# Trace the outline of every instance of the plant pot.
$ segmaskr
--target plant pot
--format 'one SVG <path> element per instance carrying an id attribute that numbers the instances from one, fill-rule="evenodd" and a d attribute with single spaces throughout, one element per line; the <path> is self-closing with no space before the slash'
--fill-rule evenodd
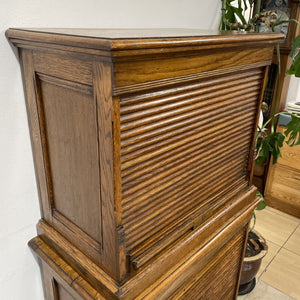
<path id="1" fill-rule="evenodd" d="M 259 253 L 258 253 L 253 256 L 246 257 L 246 255 L 244 258 L 241 275 L 239 289 L 239 295 L 243 295 L 248 293 L 252 291 L 255 287 L 256 281 L 255 277 L 260 267 L 262 259 L 267 253 L 268 247 L 265 240 L 258 232 L 254 231 L 253 231 L 251 235 L 254 234 L 257 238 L 257 242 L 255 238 L 255 240 L 257 244 L 259 247 Z"/>

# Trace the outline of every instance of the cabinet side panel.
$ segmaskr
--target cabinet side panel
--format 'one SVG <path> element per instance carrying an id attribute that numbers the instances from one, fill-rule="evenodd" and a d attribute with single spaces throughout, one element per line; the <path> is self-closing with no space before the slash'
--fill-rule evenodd
<path id="1" fill-rule="evenodd" d="M 111 63 L 99 61 L 95 62 L 95 56 L 71 55 L 65 55 L 46 50 L 35 50 L 31 51 L 21 49 L 21 58 L 28 115 L 38 187 L 40 195 L 42 215 L 43 219 L 87 256 L 100 266 L 104 271 L 115 279 L 119 279 L 118 258 L 125 266 L 125 256 L 119 255 L 117 244 L 118 240 L 115 222 L 114 201 L 112 119 L 111 76 Z M 63 251 L 63 245 L 54 243 L 47 234 L 39 232 L 66 260 L 69 254 Z M 53 73 L 58 67 L 52 69 L 48 67 L 55 63 L 55 55 L 60 66 L 59 72 Z M 86 75 L 81 80 L 79 75 L 81 71 Z M 123 274 L 127 268 L 121 267 Z M 79 262 L 71 263 L 78 266 Z M 76 76 L 71 77 L 72 71 Z M 43 60 L 38 59 L 43 56 Z"/>
<path id="2" fill-rule="evenodd" d="M 32 148 L 35 170 L 37 184 L 38 194 L 39 192 L 40 208 L 42 217 L 51 223 L 51 212 L 49 200 L 48 182 L 47 177 L 45 163 L 43 155 L 42 137 L 40 127 L 38 110 L 36 100 L 35 72 L 34 72 L 32 51 L 23 49 L 20 49 L 20 56 L 22 76 L 26 103 L 27 113 L 31 139 Z"/>
<path id="3" fill-rule="evenodd" d="M 60 217 L 66 218 L 99 243 L 102 244 L 102 238 L 101 227 L 102 222 L 101 209 L 99 161 L 98 152 L 96 108 L 92 95 L 84 92 L 79 86 L 77 91 L 73 85 L 73 88 L 60 86 L 59 80 L 56 83 L 47 81 L 43 77 L 39 81 L 40 92 L 41 96 L 39 100 L 40 111 L 43 117 L 42 124 L 47 146 L 47 151 L 51 176 L 51 190 L 52 202 L 55 218 L 59 213 Z"/>

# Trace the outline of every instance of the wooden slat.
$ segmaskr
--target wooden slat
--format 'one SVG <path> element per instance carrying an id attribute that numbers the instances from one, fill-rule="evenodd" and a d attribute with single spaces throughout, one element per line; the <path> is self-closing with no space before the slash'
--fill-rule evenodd
<path id="1" fill-rule="evenodd" d="M 199 226 L 206 207 L 205 216 L 209 217 L 217 207 L 229 200 L 233 192 L 237 193 L 246 187 L 246 170 L 253 129 L 253 124 L 256 112 L 260 86 L 262 81 L 262 72 L 260 68 L 247 72 L 243 72 L 240 77 L 229 75 L 201 81 L 188 85 L 183 85 L 165 90 L 142 94 L 120 99 L 121 166 L 122 198 L 122 223 L 125 233 L 125 244 L 132 264 L 138 268 L 149 261 L 195 226 Z M 226 188 L 231 187 L 231 191 Z"/>
<path id="2" fill-rule="evenodd" d="M 207 210 L 205 208 L 213 203 L 217 200 L 222 203 L 227 200 L 229 193 L 231 198 L 248 185 L 244 178 L 240 178 L 240 179 L 230 184 L 223 187 L 222 190 L 214 194 L 214 196 L 203 202 L 203 205 L 199 206 L 192 213 L 192 211 L 185 215 L 179 218 L 167 228 L 151 236 L 151 239 L 148 239 L 139 244 L 138 247 L 131 249 L 129 253 L 130 259 L 138 256 L 142 253 L 153 247 L 158 244 L 162 240 L 163 236 L 168 235 L 183 223 L 185 222 L 183 221 L 190 218 L 193 219 L 194 227 L 196 223 L 194 219 L 194 216 L 199 219 L 199 216 L 203 210 Z M 202 222 L 206 221 L 200 217 Z M 223 201 L 219 201 L 220 198 Z"/>
<path id="3" fill-rule="evenodd" d="M 132 263 L 135 268 L 139 268 L 139 267 L 147 262 L 151 259 L 157 254 L 161 251 L 165 249 L 168 245 L 175 241 L 190 230 L 192 230 L 192 222 L 191 220 L 187 220 L 187 221 L 181 224 L 177 227 L 175 231 L 170 233 L 169 235 L 165 235 L 163 239 L 154 247 L 150 248 L 149 250 L 144 252 L 132 260 Z"/>
<path id="4" fill-rule="evenodd" d="M 232 104 L 233 102 L 245 100 L 247 98 L 252 96 L 256 96 L 259 91 L 259 86 L 253 86 L 240 91 L 236 91 L 231 93 L 225 94 L 221 91 L 219 95 L 215 95 L 213 99 L 210 94 L 205 97 L 201 98 L 202 97 L 197 98 L 197 104 L 193 104 L 189 105 L 186 102 L 186 106 L 166 112 L 156 113 L 150 116 L 146 116 L 144 119 L 142 116 L 135 116 L 140 119 L 125 120 L 121 115 L 121 129 L 122 139 L 128 138 L 131 136 L 135 136 L 147 131 L 180 121 L 193 116 L 202 114 L 206 112 L 211 112 L 221 106 L 226 110 L 226 105 Z M 128 131 L 133 128 L 135 130 Z"/>
<path id="5" fill-rule="evenodd" d="M 179 93 L 191 92 L 198 93 L 200 89 L 209 87 L 214 88 L 223 84 L 229 84 L 236 80 L 236 74 L 225 76 L 219 76 L 208 80 L 198 81 L 194 83 L 187 85 L 176 86 L 175 89 L 172 85 L 171 87 L 145 94 L 132 94 L 128 97 L 124 96 L 120 99 L 120 105 L 122 109 L 128 106 L 131 107 L 138 104 L 142 105 L 145 107 L 152 107 L 157 101 L 161 101 L 162 97 L 166 98 L 170 97 Z M 240 72 L 239 79 L 241 83 L 250 79 L 256 79 L 261 78 L 262 74 L 260 69 L 254 69 Z"/>
<path id="6" fill-rule="evenodd" d="M 178 226 L 184 222 L 189 218 L 193 217 L 196 211 L 199 211 L 206 204 L 210 201 L 209 197 L 208 199 L 204 199 L 203 205 L 200 204 L 196 205 L 191 205 L 189 210 L 182 211 L 182 214 L 171 218 L 168 215 L 168 224 L 160 224 L 160 226 L 156 226 L 152 227 L 150 231 L 143 231 L 143 233 L 138 232 L 138 236 L 131 235 L 131 239 L 127 237 L 126 247 L 129 252 L 133 249 L 138 249 L 137 252 L 141 246 L 145 241 L 157 243 L 160 241 L 156 237 L 156 233 L 162 233 L 162 236 L 165 236 L 171 226 L 176 222 Z M 218 191 L 211 191 L 216 193 L 231 183 L 236 179 L 236 173 L 226 178 L 222 179 L 221 184 Z M 207 192 L 203 191 L 196 196 L 211 196 L 211 198 L 214 198 L 214 195 L 207 195 Z M 209 184 L 204 188 L 213 188 L 214 184 Z M 194 200 L 191 200 L 188 204 L 194 204 Z M 223 196 L 227 193 L 223 193 L 218 196 Z M 141 232 L 143 229 L 141 227 Z M 245 175 L 244 178 L 245 180 Z"/>
<path id="7" fill-rule="evenodd" d="M 259 79 L 257 80 L 252 80 L 245 83 L 238 82 L 240 83 L 237 87 L 236 81 L 234 86 L 229 86 L 225 84 L 219 88 L 215 90 L 211 88 L 207 88 L 199 93 L 199 92 L 194 96 L 192 92 L 186 95 L 175 96 L 172 98 L 176 101 L 166 101 L 167 103 L 158 103 L 154 107 L 146 108 L 140 105 L 131 107 L 126 109 L 127 110 L 121 108 L 120 112 L 122 113 L 121 120 L 124 123 L 126 123 L 139 120 L 138 124 L 147 121 L 147 117 L 151 116 L 153 119 L 154 115 L 158 120 L 163 112 L 169 112 L 169 114 L 177 114 L 188 110 L 189 106 L 198 107 L 203 107 L 207 105 L 207 102 L 203 103 L 205 100 L 214 99 L 221 97 L 224 99 L 232 98 L 238 95 L 242 95 L 248 92 L 252 92 L 260 81 Z"/>
<path id="8" fill-rule="evenodd" d="M 253 103 L 256 98 L 256 94 L 251 98 L 243 99 L 243 105 L 241 105 L 239 101 L 234 100 L 230 106 L 231 112 L 232 112 L 229 116 L 228 111 L 224 111 L 223 104 L 218 108 L 214 109 L 214 115 L 211 115 L 211 113 L 202 113 L 200 120 L 198 114 L 190 118 L 184 120 L 180 122 L 173 124 L 167 125 L 161 128 L 152 130 L 138 135 L 128 139 L 123 139 L 121 146 L 122 146 L 122 154 L 125 160 L 125 155 L 136 150 L 140 148 L 144 148 L 157 142 L 177 136 L 181 133 L 186 133 L 190 131 L 192 135 L 195 130 L 203 130 L 212 126 L 212 122 L 220 122 L 230 120 L 232 114 L 240 113 L 248 110 L 256 106 Z"/>
<path id="9" fill-rule="evenodd" d="M 133 221 L 136 225 L 139 220 L 140 220 L 144 222 L 147 220 L 147 216 L 152 215 L 156 215 L 160 213 L 160 209 L 162 206 L 162 210 L 166 208 L 168 206 L 173 204 L 175 203 L 168 203 L 160 202 L 162 203 L 158 203 L 155 207 L 156 208 L 153 212 L 153 210 L 148 210 L 143 214 L 134 218 L 134 222 L 131 218 L 131 221 L 127 220 L 126 221 L 127 226 L 128 226 L 132 225 Z M 247 140 L 243 142 L 238 141 L 234 144 L 236 145 L 233 145 L 233 149 L 237 151 L 245 148 L 244 145 L 248 146 L 248 142 Z M 229 151 L 224 151 L 221 149 L 220 151 L 216 151 L 216 155 L 220 158 L 227 157 Z M 201 164 L 201 168 L 205 168 L 205 164 Z M 212 157 L 209 157 L 205 160 L 208 161 Z M 172 178 L 168 178 L 164 181 L 168 181 Z M 174 177 L 178 176 L 178 174 L 175 174 Z M 144 188 L 144 185 L 139 188 Z M 154 204 L 150 203 L 151 207 L 152 206 Z M 164 172 L 162 176 L 163 178 L 164 176 Z M 141 211 L 139 211 L 140 215 Z M 160 180 L 159 183 L 161 182 Z"/>
<path id="10" fill-rule="evenodd" d="M 144 194 L 138 195 L 134 195 L 125 199 L 124 204 L 124 210 L 125 210 L 142 202 L 146 204 L 158 195 L 161 197 L 163 192 L 167 193 L 167 188 L 171 187 L 175 188 L 177 183 L 184 187 L 185 183 L 187 186 L 195 180 L 197 181 L 197 176 L 199 179 L 203 177 L 206 179 L 211 177 L 211 172 L 214 168 L 218 169 L 218 168 L 222 169 L 224 166 L 219 164 L 226 162 L 231 156 L 228 156 L 223 159 L 211 163 L 211 164 L 207 163 L 203 168 L 200 166 L 195 170 L 190 170 L 188 174 L 183 175 L 179 174 L 178 178 L 172 180 L 172 182 L 164 182 L 159 186 L 152 189 L 148 189 Z M 237 153 L 236 156 L 239 157 Z M 227 171 L 230 172 L 230 169 Z M 230 162 L 228 165 L 230 166 Z M 207 173 L 206 175 L 205 170 Z M 150 197 L 153 196 L 153 198 Z"/>
<path id="11" fill-rule="evenodd" d="M 213 135 L 221 129 L 228 128 L 228 126 L 235 124 L 235 126 L 239 126 L 248 121 L 247 118 L 253 117 L 253 111 L 240 116 L 236 118 L 226 122 L 221 122 L 213 127 L 203 131 L 200 130 L 196 133 L 185 138 L 180 139 L 170 144 L 165 145 L 165 142 L 161 146 L 160 143 L 155 151 L 148 152 L 142 155 L 135 154 L 133 159 L 131 159 L 122 163 L 121 170 L 132 167 L 136 165 L 152 158 L 153 157 L 163 154 L 183 145 L 187 145 L 195 140 L 199 140 L 204 137 L 210 134 Z"/>
<path id="12" fill-rule="evenodd" d="M 143 239 L 157 231 L 162 227 L 166 226 L 166 221 L 163 217 L 163 213 L 162 215 L 151 223 L 150 222 L 145 226 L 141 227 L 136 231 L 130 232 L 126 232 L 126 237 L 129 244 L 139 239 Z M 191 208 L 191 205 L 198 202 L 199 204 L 199 197 L 197 202 L 197 198 L 192 198 L 188 201 L 180 201 L 177 205 L 172 207 L 165 215 L 167 216 L 167 222 L 170 222 L 178 217 L 178 215 L 182 214 Z M 230 164 L 230 163 L 225 164 L 222 170 L 217 169 L 212 172 L 209 179 L 214 178 L 217 176 L 227 176 L 229 179 L 232 174 L 236 179 L 244 167 L 239 166 L 243 160 L 243 158 L 233 164 L 237 170 L 233 169 L 231 174 L 228 174 L 227 170 Z M 209 180 L 205 180 L 199 183 L 199 187 L 206 188 L 206 184 L 207 184 Z M 214 186 L 214 189 L 217 189 L 219 187 Z M 126 231 L 125 223 L 124 226 Z"/>
<path id="13" fill-rule="evenodd" d="M 185 151 L 184 156 L 182 153 L 181 158 L 185 159 L 184 158 L 185 156 L 191 154 L 195 152 L 200 151 L 205 152 L 203 151 L 207 150 L 210 145 L 217 146 L 216 143 L 218 144 L 220 139 L 224 139 L 224 137 L 221 135 L 218 140 L 214 144 L 210 139 L 209 145 L 204 148 L 203 145 L 205 145 L 205 142 L 203 143 L 202 139 L 200 140 L 193 139 L 197 142 L 195 146 L 196 147 L 190 147 L 193 145 L 187 144 L 186 145 L 185 149 L 181 148 L 181 152 Z M 150 150 L 155 150 L 156 143 L 150 149 L 149 148 L 143 149 L 142 153 L 147 152 L 145 153 L 153 152 Z M 123 170 L 122 175 L 125 184 L 129 180 L 124 176 L 128 175 Z M 210 135 L 208 133 L 207 136 L 208 137 L 212 139 L 216 136 L 216 132 L 213 131 Z M 137 174 L 137 170 L 135 170 L 136 177 L 140 178 L 142 174 Z M 231 117 L 241 114 L 239 113 L 237 114 L 233 114 L 229 117 Z M 244 132 L 240 133 L 239 129 L 238 134 L 238 135 L 242 134 L 246 133 Z M 225 140 L 222 141 L 226 143 L 226 139 L 228 141 L 227 137 L 225 136 Z M 241 124 L 241 128 L 245 127 L 245 125 L 245 124 Z M 187 132 L 185 136 L 184 134 L 183 137 L 189 136 Z M 236 132 L 232 132 L 232 138 Z M 161 144 L 160 142 L 159 146 L 165 145 L 165 143 Z M 252 107 L 252 112 L 254 109 L 254 107 Z M 172 155 L 173 157 L 173 152 L 170 156 Z M 248 125 L 246 125 L 246 126 L 250 126 Z M 201 131 L 200 128 L 199 131 Z M 163 158 L 166 159 L 166 157 Z M 176 158 L 179 159 L 179 157 Z M 221 122 L 222 124 L 222 119 Z M 204 128 L 203 131 L 204 133 Z"/>
<path id="14" fill-rule="evenodd" d="M 164 166 L 169 163 L 173 162 L 191 153 L 200 149 L 203 151 L 208 150 L 217 146 L 219 142 L 223 142 L 228 139 L 227 133 L 230 132 L 233 139 L 236 136 L 240 136 L 241 132 L 241 128 L 246 127 L 251 125 L 252 120 L 250 119 L 239 122 L 239 126 L 236 126 L 235 122 L 234 122 L 226 127 L 218 130 L 219 135 L 213 135 L 215 136 L 208 135 L 201 137 L 201 145 L 197 139 L 193 140 L 188 144 L 184 144 L 165 153 L 161 155 L 155 157 L 150 160 L 145 160 L 134 166 L 126 169 L 122 171 L 122 182 L 125 183 L 136 178 L 138 178 L 144 174 L 152 172 L 158 168 Z M 208 144 L 204 150 L 202 144 L 204 143 Z"/>
<path id="15" fill-rule="evenodd" d="M 124 204 L 126 204 L 127 199 L 131 197 L 136 197 L 144 193 L 149 189 L 152 189 L 156 186 L 160 186 L 166 182 L 172 181 L 173 179 L 179 180 L 183 179 L 179 176 L 187 177 L 190 174 L 195 172 L 209 165 L 212 166 L 212 160 L 216 164 L 223 158 L 227 159 L 232 153 L 238 153 L 239 156 L 241 156 L 242 150 L 239 154 L 239 150 L 244 149 L 245 147 L 249 148 L 249 144 L 250 140 L 248 136 L 246 139 L 241 139 L 236 143 L 234 143 L 226 148 L 225 147 L 208 154 L 204 152 L 202 156 L 187 157 L 187 160 L 183 161 L 184 162 L 179 161 L 173 168 L 169 167 L 164 170 L 160 169 L 157 170 L 157 174 L 153 173 L 151 177 L 147 180 L 144 179 L 140 180 L 133 181 L 131 185 L 127 189 L 123 189 L 123 194 Z M 216 156 L 218 159 L 213 160 Z"/>

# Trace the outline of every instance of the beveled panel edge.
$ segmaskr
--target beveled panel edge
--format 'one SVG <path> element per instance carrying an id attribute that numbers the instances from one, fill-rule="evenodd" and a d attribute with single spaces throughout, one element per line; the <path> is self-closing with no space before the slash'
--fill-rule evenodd
<path id="1" fill-rule="evenodd" d="M 69 219 L 55 207 L 52 189 L 52 175 L 50 165 L 49 167 L 48 144 L 47 137 L 45 128 L 43 108 L 41 92 L 41 83 L 44 82 L 56 86 L 64 88 L 89 96 L 93 97 L 94 91 L 92 86 L 86 84 L 57 77 L 45 74 L 39 72 L 35 72 L 36 90 L 37 95 L 36 100 L 37 105 L 40 111 L 40 125 L 41 135 L 44 141 L 43 145 L 44 147 L 44 163 L 48 166 L 45 170 L 48 178 L 48 188 L 49 194 L 48 199 L 50 210 L 50 214 L 49 218 L 45 218 L 47 222 L 50 222 L 54 228 L 62 234 L 66 236 L 66 238 L 75 243 L 75 241 L 80 240 L 80 246 L 81 250 L 85 249 L 89 255 L 93 256 L 96 261 L 104 261 L 103 257 L 103 226 L 102 222 L 103 218 L 101 214 L 101 235 L 98 241 L 90 236 L 90 235 Z M 99 167 L 100 169 L 99 151 L 98 149 L 98 155 Z M 99 202 L 99 206 L 102 207 L 102 203 L 100 198 Z M 97 147 L 99 150 L 99 141 L 97 138 Z M 97 121 L 97 129 L 98 127 L 98 119 Z"/>
<path id="2" fill-rule="evenodd" d="M 21 70 L 23 82 L 23 86 L 25 98 L 30 137 L 31 137 L 31 145 L 32 149 L 36 180 L 39 199 L 41 216 L 51 222 L 51 212 L 49 184 L 46 172 L 46 166 L 44 158 L 43 144 L 38 107 L 37 82 L 34 67 L 33 54 L 31 50 L 23 49 L 19 52 Z M 29 76 L 25 76 L 26 73 Z"/>
<path id="3" fill-rule="evenodd" d="M 41 219 L 37 224 L 38 238 L 40 239 L 52 249 L 75 270 L 79 273 L 86 275 L 87 279 L 89 282 L 107 289 L 108 292 L 114 295 L 118 293 L 119 288 L 120 284 L 96 263 L 94 262 L 63 236 L 49 224 L 45 220 Z M 30 247 L 30 241 L 29 244 Z"/>
<path id="4" fill-rule="evenodd" d="M 86 247 L 91 247 L 97 252 L 101 255 L 103 250 L 102 243 L 102 238 L 99 242 L 94 239 L 91 237 L 84 231 L 78 226 L 76 225 L 60 212 L 54 208 L 52 214 L 54 219 L 53 222 L 54 227 L 59 230 L 63 230 L 65 234 L 67 234 L 69 238 L 71 238 L 75 241 L 79 236 L 81 240 L 81 243 L 86 245 Z"/>
<path id="5" fill-rule="evenodd" d="M 38 236 L 31 239 L 28 243 L 28 245 L 41 261 L 42 265 L 42 269 L 44 269 L 44 263 L 46 268 L 51 270 L 51 273 L 48 275 L 56 275 L 53 279 L 57 280 L 56 276 L 58 276 L 61 283 L 73 289 L 77 293 L 81 296 L 85 299 L 97 299 L 101 300 L 110 299 L 117 299 L 112 290 L 110 295 L 108 292 L 100 292 L 93 286 L 81 275 L 75 270 L 50 246 L 42 239 Z"/>
<path id="6" fill-rule="evenodd" d="M 50 75 L 38 72 L 35 72 L 36 75 L 38 79 L 44 82 L 68 89 L 91 96 L 93 95 L 93 87 L 90 85 L 85 84 L 78 82 L 73 81 L 64 79 Z"/>
<path id="7" fill-rule="evenodd" d="M 211 71 L 207 71 L 191 74 L 180 76 L 167 78 L 151 81 L 125 86 L 113 87 L 113 95 L 118 96 L 146 90 L 158 88 L 164 86 L 175 85 L 181 83 L 185 83 L 193 81 L 207 78 L 215 76 L 225 75 L 231 73 L 245 71 L 251 69 L 258 68 L 270 65 L 271 63 L 269 60 L 260 62 L 238 66 L 220 69 L 215 70 Z"/>

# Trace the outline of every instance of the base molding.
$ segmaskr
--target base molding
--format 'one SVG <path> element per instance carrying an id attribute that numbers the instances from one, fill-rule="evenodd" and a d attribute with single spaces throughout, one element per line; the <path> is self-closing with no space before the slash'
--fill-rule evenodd
<path id="1" fill-rule="evenodd" d="M 49 237 L 45 238 L 45 233 L 51 230 L 53 235 L 59 235 L 55 230 L 41 220 L 38 225 L 39 233 L 45 232 L 29 241 L 30 248 L 34 251 L 40 262 L 45 291 L 47 300 L 91 299 L 188 299 L 185 297 L 195 297 L 191 299 L 204 299 L 203 297 L 213 297 L 213 293 L 220 294 L 220 288 L 230 287 L 226 293 L 227 299 L 235 299 L 238 284 L 231 277 L 238 278 L 244 249 L 244 242 L 247 235 L 248 222 L 259 199 L 251 203 L 240 215 L 234 216 L 224 229 L 219 232 L 203 246 L 192 251 L 188 249 L 189 256 L 179 262 L 161 277 L 145 287 L 144 280 L 150 271 L 155 273 L 155 269 L 148 266 L 146 273 L 142 271 L 136 274 L 123 284 L 119 284 L 115 281 L 98 266 L 66 240 L 60 236 L 60 242 L 64 242 L 64 246 L 70 247 L 69 255 L 67 259 L 57 251 L 58 247 L 53 244 Z M 72 260 L 78 260 L 75 266 Z M 206 293 L 200 297 L 201 292 Z M 228 280 L 228 284 L 223 283 Z"/>

